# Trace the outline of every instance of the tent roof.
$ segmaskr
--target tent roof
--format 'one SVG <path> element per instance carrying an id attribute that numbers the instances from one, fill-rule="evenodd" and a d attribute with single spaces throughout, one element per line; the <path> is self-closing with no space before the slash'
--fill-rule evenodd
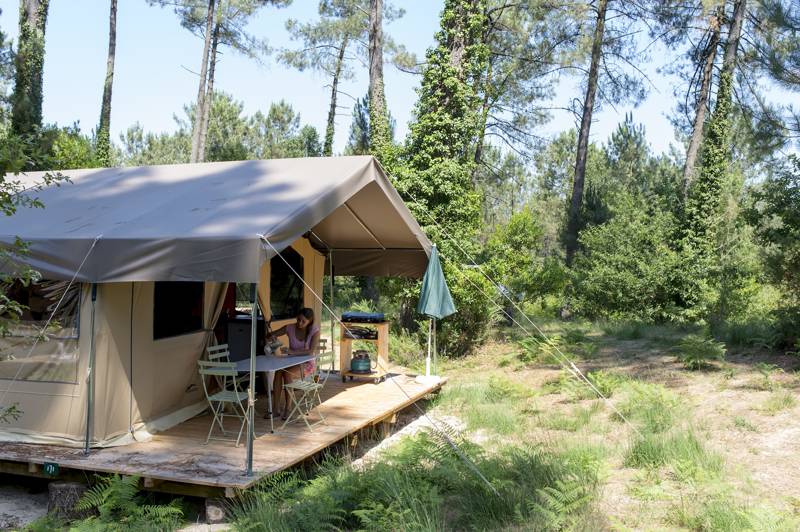
<path id="1" fill-rule="evenodd" d="M 310 231 L 312 242 L 331 250 L 336 275 L 374 275 L 421 276 L 425 270 L 430 243 L 375 159 L 370 156 L 283 159 L 63 171 L 70 181 L 32 194 L 45 204 L 45 209 L 22 208 L 12 217 L 0 217 L 0 245 L 10 246 L 17 236 L 30 244 L 30 254 L 22 259 L 49 279 L 71 279 L 76 272 L 79 281 L 93 282 L 206 280 L 256 282 L 260 263 L 275 254 L 262 237 L 280 251 Z M 19 176 L 28 187 L 41 180 L 43 172 Z"/>

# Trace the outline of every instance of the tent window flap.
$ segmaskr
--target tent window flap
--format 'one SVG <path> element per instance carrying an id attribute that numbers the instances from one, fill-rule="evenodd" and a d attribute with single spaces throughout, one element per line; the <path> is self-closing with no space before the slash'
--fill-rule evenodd
<path id="1" fill-rule="evenodd" d="M 25 285 L 18 280 L 2 287 L 7 300 L 3 302 L 7 310 L 19 304 L 20 313 L 7 311 L 3 317 L 5 330 L 0 338 L 0 379 L 73 383 L 77 382 L 79 347 L 79 317 L 81 298 L 81 284 L 64 281 L 42 281 Z"/>

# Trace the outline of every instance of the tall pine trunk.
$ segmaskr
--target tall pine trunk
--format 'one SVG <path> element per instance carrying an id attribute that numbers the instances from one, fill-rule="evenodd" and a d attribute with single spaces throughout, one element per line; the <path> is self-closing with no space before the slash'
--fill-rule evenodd
<path id="1" fill-rule="evenodd" d="M 45 48 L 45 30 L 49 4 L 49 0 L 20 0 L 19 30 L 18 47 L 16 58 L 15 88 L 12 97 L 12 131 L 17 134 L 30 134 L 42 126 L 43 78 L 43 71 Z"/>
<path id="2" fill-rule="evenodd" d="M 332 156 L 335 127 L 335 117 L 337 108 L 338 86 L 339 80 L 343 66 L 345 53 L 349 39 L 346 34 L 342 41 L 339 49 L 331 86 L 331 92 L 330 105 L 327 120 L 326 132 L 323 150 L 323 156 Z"/>
<path id="3" fill-rule="evenodd" d="M 199 161 L 200 135 L 202 127 L 203 111 L 205 102 L 208 71 L 209 58 L 212 41 L 215 7 L 215 0 L 208 0 L 204 46 L 201 64 L 200 77 L 197 100 L 194 114 L 190 162 L 194 163 Z"/>
<path id="4" fill-rule="evenodd" d="M 388 114 L 385 97 L 383 66 L 383 33 L 382 28 L 383 0 L 370 0 L 369 23 L 369 92 L 370 139 L 370 152 L 379 157 L 384 154 L 386 148 L 391 142 Z"/>
<path id="5" fill-rule="evenodd" d="M 591 61 L 577 147 L 576 161 L 572 193 L 568 216 L 566 239 L 566 264 L 571 266 L 578 244 L 578 234 L 580 227 L 580 217 L 583 198 L 590 131 L 592 118 L 596 97 L 604 34 L 607 8 L 609 0 L 598 0 L 597 19 L 593 39 L 591 54 Z"/>
<path id="6" fill-rule="evenodd" d="M 213 103 L 213 96 L 218 43 L 219 41 L 220 22 L 219 16 L 212 33 L 212 41 L 209 60 L 209 66 L 206 93 L 203 103 L 202 115 L 199 133 L 199 140 L 197 158 L 197 162 L 204 162 L 206 154 L 206 144 L 210 119 L 210 114 Z"/>
<path id="7" fill-rule="evenodd" d="M 115 56 L 116 40 L 117 0 L 111 0 L 110 4 L 109 25 L 109 40 L 107 58 L 107 68 L 102 98 L 101 110 L 97 136 L 97 155 L 101 165 L 106 167 L 111 166 L 111 150 L 110 131 L 111 109 Z"/>
<path id="8" fill-rule="evenodd" d="M 707 47 L 703 56 L 704 63 L 702 79 L 695 110 L 695 116 L 693 122 L 692 133 L 687 150 L 686 159 L 683 170 L 683 193 L 685 198 L 691 185 L 703 136 L 711 85 L 713 78 L 713 69 L 719 43 L 721 20 L 724 13 L 720 7 L 710 21 L 709 28 L 711 33 Z"/>
<path id="9" fill-rule="evenodd" d="M 708 275 L 712 267 L 716 247 L 716 233 L 718 229 L 722 188 L 727 175 L 731 157 L 730 136 L 730 117 L 732 109 L 732 88 L 738 48 L 746 7 L 746 0 L 737 0 L 729 27 L 714 109 L 702 145 L 702 155 L 703 159 L 699 174 L 689 191 L 684 212 L 687 250 L 704 274 Z"/>

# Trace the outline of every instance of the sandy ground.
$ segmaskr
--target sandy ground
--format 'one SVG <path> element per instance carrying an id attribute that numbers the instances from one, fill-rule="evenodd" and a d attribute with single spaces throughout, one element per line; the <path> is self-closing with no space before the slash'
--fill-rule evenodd
<path id="1" fill-rule="evenodd" d="M 31 493 L 27 487 L 16 485 L 0 485 L 0 530 L 11 530 L 20 528 L 33 521 L 43 516 L 47 513 L 48 496 L 46 492 L 42 493 Z"/>

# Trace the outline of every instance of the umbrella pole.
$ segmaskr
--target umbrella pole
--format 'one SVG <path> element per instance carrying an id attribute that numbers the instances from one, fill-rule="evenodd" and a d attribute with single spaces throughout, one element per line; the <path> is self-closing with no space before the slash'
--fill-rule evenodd
<path id="1" fill-rule="evenodd" d="M 432 326 L 433 332 L 432 336 L 433 350 L 433 371 L 434 375 L 438 374 L 438 363 L 437 334 L 436 321 L 435 317 L 432 321 Z"/>
<path id="2" fill-rule="evenodd" d="M 428 377 L 431 375 L 431 363 L 432 341 L 432 333 L 433 327 L 432 329 L 433 318 L 429 318 L 429 326 L 427 348 L 426 365 L 425 372 L 425 376 Z"/>

